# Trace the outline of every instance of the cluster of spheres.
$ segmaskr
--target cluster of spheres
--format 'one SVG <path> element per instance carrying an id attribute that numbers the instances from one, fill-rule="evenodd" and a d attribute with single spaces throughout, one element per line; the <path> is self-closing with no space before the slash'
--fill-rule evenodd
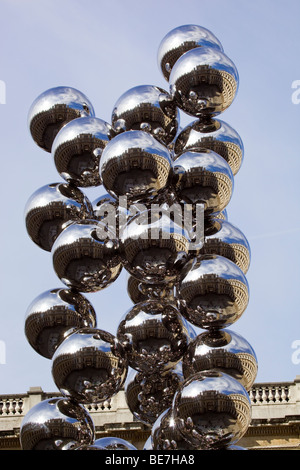
<path id="1" fill-rule="evenodd" d="M 168 89 L 150 85 L 136 86 L 120 96 L 113 108 L 110 123 L 96 117 L 93 106 L 84 94 L 70 87 L 58 87 L 46 91 L 33 102 L 29 112 L 30 133 L 36 144 L 51 155 L 61 180 L 40 188 L 29 198 L 25 210 L 25 222 L 28 235 L 37 246 L 51 253 L 53 268 L 62 285 L 43 293 L 32 301 L 26 312 L 25 333 L 28 342 L 36 352 L 51 361 L 53 380 L 62 396 L 39 403 L 30 410 L 22 422 L 20 437 L 22 449 L 86 450 L 135 449 L 131 444 L 113 436 L 95 441 L 95 429 L 87 405 L 106 402 L 123 389 L 130 410 L 135 418 L 149 427 L 149 436 L 143 450 L 228 450 L 242 448 L 237 444 L 246 432 L 251 420 L 251 405 L 249 393 L 257 374 L 257 358 L 248 341 L 230 329 L 244 312 L 249 300 L 249 289 L 246 277 L 250 262 L 250 247 L 244 234 L 228 221 L 226 208 L 233 194 L 234 178 L 243 163 L 244 149 L 240 136 L 232 127 L 217 117 L 232 104 L 238 89 L 238 73 L 234 64 L 224 52 L 220 42 L 208 29 L 195 25 L 185 25 L 170 31 L 161 41 L 158 51 L 158 63 Z M 134 306 L 121 316 L 115 336 L 97 325 L 97 314 L 85 294 L 98 292 L 108 287 L 118 278 L 123 268 L 128 274 L 127 292 Z M 85 188 L 103 186 L 105 193 L 92 202 L 84 194 Z M 194 120 L 184 128 L 180 128 L 180 113 L 191 116 Z M 187 228 L 182 215 L 187 213 L 191 222 Z M 197 207 L 203 216 L 199 221 Z"/>

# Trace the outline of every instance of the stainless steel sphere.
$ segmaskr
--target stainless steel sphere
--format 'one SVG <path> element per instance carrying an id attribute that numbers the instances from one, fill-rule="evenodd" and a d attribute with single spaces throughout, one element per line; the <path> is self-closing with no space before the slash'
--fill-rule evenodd
<path id="1" fill-rule="evenodd" d="M 174 160 L 181 154 L 189 150 L 196 150 L 200 151 L 204 148 L 212 150 L 220 155 L 226 160 L 230 167 L 234 176 L 237 174 L 242 164 L 244 156 L 244 148 L 243 143 L 238 133 L 233 128 L 223 121 L 219 119 L 212 119 L 209 117 L 203 117 L 188 125 L 180 132 L 176 138 L 174 145 Z"/>
<path id="2" fill-rule="evenodd" d="M 215 116 L 225 111 L 232 103 L 237 93 L 239 84 L 239 79 L 238 72 L 235 65 L 228 56 L 218 49 L 209 47 L 199 47 L 188 51 L 177 60 L 172 69 L 169 79 L 170 89 L 170 93 L 179 108 L 187 114 L 197 117 L 204 115 Z"/>
<path id="3" fill-rule="evenodd" d="M 112 124 L 115 131 L 120 132 L 131 130 L 141 130 L 148 132 L 165 145 L 170 144 L 176 136 L 179 124 L 179 111 L 173 100 L 168 92 L 159 87 L 151 85 L 141 85 L 130 89 L 123 94 L 118 100 L 115 105 L 112 114 Z"/>
<path id="4" fill-rule="evenodd" d="M 88 412 L 82 405 L 74 403 L 75 402 L 63 397 L 59 397 L 42 401 L 32 407 L 22 420 L 20 431 L 20 442 L 22 450 L 72 450 L 81 445 L 90 445 L 94 442 L 95 432 L 94 424 Z"/>
<path id="5" fill-rule="evenodd" d="M 129 373 L 125 383 L 125 395 L 127 404 L 129 409 L 137 420 L 148 426 L 152 426 L 160 414 L 167 408 L 171 406 L 174 395 L 178 388 L 179 383 L 183 381 L 182 367 L 181 366 L 162 373 L 158 373 L 154 372 L 149 374 L 133 370 Z"/>
<path id="6" fill-rule="evenodd" d="M 186 352 L 183 357 L 182 364 L 184 378 L 188 378 L 198 372 L 214 369 L 225 373 L 233 377 L 242 384 L 247 391 L 250 390 L 257 376 L 258 366 L 255 352 L 249 343 L 240 335 L 228 329 L 223 330 L 203 332 L 190 342 Z"/>
<path id="7" fill-rule="evenodd" d="M 60 235 L 56 240 L 52 248 L 53 267 L 60 280 L 68 287 L 72 287 L 81 292 L 96 292 L 108 286 L 118 278 L 122 268 L 118 248 L 118 242 L 115 238 L 115 234 L 109 232 L 106 226 L 99 221 L 95 220 L 86 220 L 81 222 L 70 224 Z"/>
<path id="8" fill-rule="evenodd" d="M 100 174 L 103 185 L 108 193 L 117 198 L 120 196 L 125 196 L 132 201 L 140 201 L 151 198 L 156 197 L 161 191 L 165 189 L 169 181 L 170 173 L 172 162 L 169 150 L 155 138 L 150 134 L 141 130 L 131 130 L 118 135 L 108 143 L 103 151 L 100 163 Z"/>
<path id="9" fill-rule="evenodd" d="M 179 284 L 177 294 L 181 300 L 181 312 L 192 325 L 205 329 L 216 329 L 228 327 L 238 320 L 242 315 L 247 307 L 249 300 L 249 288 L 247 280 L 241 269 L 234 263 L 223 256 L 215 255 L 202 255 L 187 263 L 182 272 L 182 276 Z"/>
<path id="10" fill-rule="evenodd" d="M 175 160 L 173 169 L 175 190 L 179 199 L 184 202 L 190 204 L 203 204 L 205 215 L 223 211 L 229 203 L 232 196 L 234 185 L 234 178 L 231 170 L 225 159 L 213 151 L 208 149 L 203 149 L 200 151 L 191 150 L 182 154 Z"/>
<path id="11" fill-rule="evenodd" d="M 182 267 L 189 260 L 189 250 L 191 241 L 189 233 L 165 211 L 159 213 L 154 211 L 145 211 L 130 219 L 124 229 L 121 235 L 121 253 L 123 266 L 131 275 L 140 281 L 147 284 L 161 284 L 168 285 L 175 282 L 178 278 L 181 272 Z"/>
<path id="12" fill-rule="evenodd" d="M 205 450 L 214 449 L 236 444 L 243 436 L 246 432 L 251 422 L 251 404 L 249 396 L 246 390 L 239 382 L 229 375 L 215 370 L 197 373 L 180 384 L 178 390 L 174 396 L 173 409 L 173 415 L 179 431 L 185 439 L 195 447 Z"/>
<path id="13" fill-rule="evenodd" d="M 71 87 L 59 86 L 48 90 L 44 92 L 35 99 L 30 108 L 28 115 L 28 124 L 31 135 L 36 144 L 46 151 L 51 152 L 53 142 L 57 134 L 64 125 L 74 119 L 87 116 L 94 116 L 95 114 L 93 106 L 87 97 L 80 91 Z"/>
<path id="14" fill-rule="evenodd" d="M 116 394 L 124 384 L 127 374 L 127 362 L 124 350 L 122 346 L 115 336 L 105 331 L 95 328 L 81 328 L 76 331 L 65 339 L 56 350 L 52 359 L 52 374 L 55 384 L 63 395 L 76 401 L 83 404 L 90 404 L 104 401 L 110 398 Z"/>
<path id="15" fill-rule="evenodd" d="M 93 211 L 91 203 L 81 190 L 67 183 L 52 183 L 44 186 L 35 191 L 28 200 L 25 207 L 25 224 L 27 232 L 33 242 L 46 251 L 51 251 L 54 242 L 67 224 L 71 221 L 78 221 L 93 217 Z"/>
<path id="16" fill-rule="evenodd" d="M 130 367 L 141 372 L 150 373 L 159 371 L 162 372 L 170 369 L 176 365 L 181 359 L 186 350 L 189 339 L 188 331 L 180 313 L 174 306 L 165 302 L 150 300 L 134 305 L 124 316 L 120 322 L 118 327 L 116 336 L 125 349 L 127 354 L 128 364 Z"/>
<path id="17" fill-rule="evenodd" d="M 159 416 L 155 422 L 152 427 L 150 438 L 149 446 L 151 450 L 173 451 L 174 450 L 190 450 L 195 448 L 184 439 L 182 433 L 179 432 L 176 422 L 173 415 L 173 411 L 172 406 L 164 410 Z"/>
<path id="18" fill-rule="evenodd" d="M 67 336 L 79 328 L 86 327 L 96 327 L 97 321 L 96 313 L 90 302 L 81 294 L 71 289 L 59 288 L 44 292 L 34 299 L 29 306 L 26 312 L 25 321 L 25 335 L 29 343 L 36 352 L 42 356 L 51 359 L 56 349 Z"/>
<path id="19" fill-rule="evenodd" d="M 225 220 L 215 217 L 208 217 L 205 222 L 204 237 L 204 244 L 199 250 L 201 254 L 215 254 L 223 256 L 231 260 L 246 274 L 250 266 L 251 258 L 251 251 L 249 243 L 246 237 L 237 227 Z"/>
<path id="20" fill-rule="evenodd" d="M 168 285 L 160 284 L 148 284 L 140 282 L 138 279 L 130 275 L 127 282 L 127 291 L 130 298 L 134 304 L 144 301 L 153 299 L 166 300 L 175 303 L 176 301 L 174 295 L 175 295 L 174 288 L 172 284 Z"/>
<path id="21" fill-rule="evenodd" d="M 183 54 L 192 49 L 199 47 L 209 47 L 223 51 L 223 48 L 220 42 L 212 32 L 205 28 L 198 25 L 189 24 L 177 27 L 170 31 L 162 40 L 159 46 L 157 55 L 158 65 L 165 79 L 168 81 L 170 76 L 171 71 L 175 63 Z"/>
<path id="22" fill-rule="evenodd" d="M 96 446 L 101 447 L 105 450 L 120 451 L 125 450 L 134 451 L 132 450 L 137 450 L 137 448 L 129 442 L 121 438 L 115 437 L 104 437 L 96 440 L 94 444 Z"/>
<path id="23" fill-rule="evenodd" d="M 52 154 L 56 168 L 61 177 L 68 182 L 80 187 L 100 186 L 101 182 L 99 171 L 99 164 L 102 152 L 109 141 L 113 138 L 115 134 L 110 124 L 99 118 L 89 116 L 76 119 L 68 123 L 60 130 L 55 139 L 52 146 Z"/>

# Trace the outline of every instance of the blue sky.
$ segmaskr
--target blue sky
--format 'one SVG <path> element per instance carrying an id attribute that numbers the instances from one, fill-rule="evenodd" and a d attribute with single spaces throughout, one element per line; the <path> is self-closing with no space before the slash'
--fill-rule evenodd
<path id="1" fill-rule="evenodd" d="M 233 196 L 227 208 L 229 221 L 236 225 L 247 237 L 251 247 L 252 259 L 247 278 L 250 288 L 250 303 L 243 316 L 230 328 L 248 340 L 256 352 L 259 364 L 257 382 L 292 381 L 300 372 L 300 355 L 291 346 L 300 340 L 300 320 L 299 297 L 300 266 L 299 243 L 300 104 L 293 103 L 293 82 L 300 79 L 300 37 L 299 28 L 300 4 L 298 0 L 229 0 L 141 1 L 63 0 L 0 0 L 0 80 L 6 85 L 5 98 L 0 100 L 1 203 L 1 314 L 0 342 L 5 351 L 5 364 L 0 363 L 0 393 L 24 393 L 32 386 L 40 386 L 46 391 L 57 391 L 51 375 L 51 363 L 32 350 L 24 335 L 24 318 L 27 307 L 35 297 L 46 290 L 62 286 L 53 269 L 51 255 L 38 248 L 29 238 L 25 229 L 23 215 L 26 201 L 36 189 L 46 184 L 61 181 L 50 155 L 39 148 L 32 140 L 27 127 L 27 116 L 30 105 L 38 95 L 49 88 L 62 85 L 75 87 L 85 93 L 93 104 L 96 116 L 110 123 L 113 106 L 123 93 L 134 86 L 146 84 L 156 85 L 168 90 L 168 85 L 158 68 L 156 56 L 160 41 L 172 28 L 185 24 L 198 24 L 211 30 L 221 42 L 225 52 L 237 66 L 240 79 L 239 91 L 233 104 L 219 117 L 240 133 L 245 149 L 244 163 L 236 176 Z M 88 296 L 98 315 L 98 327 L 114 333 L 121 318 L 132 305 L 126 291 L 126 272 L 113 285 L 99 293 Z M 102 187 L 84 190 L 92 201 L 105 192 Z M 190 123 L 193 118 L 184 115 L 182 123 Z"/>

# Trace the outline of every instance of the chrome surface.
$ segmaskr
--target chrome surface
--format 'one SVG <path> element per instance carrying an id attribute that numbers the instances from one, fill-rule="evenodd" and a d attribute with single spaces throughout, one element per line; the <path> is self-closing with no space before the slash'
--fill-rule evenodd
<path id="1" fill-rule="evenodd" d="M 27 309 L 25 317 L 25 335 L 29 343 L 36 352 L 42 356 L 51 359 L 56 349 L 67 336 L 82 327 L 96 327 L 97 319 L 96 313 L 92 305 L 86 297 L 71 289 L 57 288 L 51 290 L 45 291 L 33 300 Z"/>
<path id="2" fill-rule="evenodd" d="M 142 130 L 148 132 L 161 142 L 166 145 L 170 144 L 176 136 L 179 124 L 179 110 L 171 97 L 167 91 L 159 87 L 151 85 L 141 85 L 130 89 L 123 94 L 117 101 L 114 107 L 111 120 L 113 128 L 117 133 L 130 130 Z"/>
<path id="3" fill-rule="evenodd" d="M 174 367 L 181 359 L 187 347 L 189 340 L 189 335 L 185 324 L 179 311 L 172 305 L 167 302 L 149 300 L 135 305 L 126 312 L 119 324 L 116 335 L 126 352 L 129 366 L 134 369 L 145 373 L 166 371 Z"/>
<path id="4" fill-rule="evenodd" d="M 128 407 L 136 419 L 148 426 L 152 426 L 155 421 L 162 412 L 167 408 L 171 406 L 174 395 L 177 390 L 179 384 L 183 379 L 182 368 L 180 362 L 178 366 L 164 373 L 160 374 L 156 372 L 152 373 L 139 372 L 135 370 L 131 370 L 125 382 L 125 396 Z"/>
<path id="5" fill-rule="evenodd" d="M 251 421 L 251 404 L 249 396 L 244 387 L 236 380 L 227 374 L 212 370 L 197 373 L 180 384 L 178 390 L 174 396 L 173 409 L 173 414 L 177 427 L 183 438 L 191 444 L 199 449 L 207 449 L 220 448 L 235 444 L 240 440 L 247 430 Z"/>
<path id="6" fill-rule="evenodd" d="M 223 211 L 229 203 L 231 199 L 234 187 L 234 178 L 231 170 L 227 162 L 219 155 L 215 152 L 209 149 L 203 149 L 200 151 L 190 150 L 180 155 L 175 161 L 173 165 L 173 182 L 177 196 L 182 201 L 189 204 L 203 204 L 205 215 Z"/>
<path id="7" fill-rule="evenodd" d="M 36 144 L 46 151 L 51 152 L 53 142 L 57 134 L 64 125 L 74 119 L 87 116 L 94 116 L 95 112 L 93 106 L 87 97 L 80 91 L 72 87 L 61 86 L 49 89 L 37 97 L 32 104 L 29 110 L 28 117 L 28 124 L 31 135 Z"/>
<path id="8" fill-rule="evenodd" d="M 99 118 L 89 116 L 75 119 L 65 125 L 58 133 L 53 143 L 51 151 L 55 166 L 60 176 L 68 182 L 80 187 L 100 186 L 101 182 L 99 171 L 99 163 L 103 150 L 109 141 L 113 138 L 115 134 L 110 124 Z"/>
<path id="9" fill-rule="evenodd" d="M 234 176 L 237 174 L 241 167 L 244 157 L 244 146 L 240 136 L 229 124 L 219 119 L 213 119 L 208 116 L 194 121 L 185 127 L 177 136 L 174 145 L 174 160 L 181 154 L 189 150 L 200 150 L 206 148 L 214 151 L 223 157 L 228 163 Z"/>
<path id="10" fill-rule="evenodd" d="M 116 198 L 120 196 L 127 196 L 130 200 L 135 202 L 155 197 L 168 185 L 172 162 L 169 150 L 154 137 L 150 134 L 141 130 L 130 130 L 122 133 L 118 135 L 108 143 L 103 151 L 100 163 L 100 177 L 107 192 Z"/>
<path id="11" fill-rule="evenodd" d="M 44 186 L 38 189 L 31 195 L 26 204 L 24 214 L 26 230 L 29 236 L 33 242 L 46 251 L 51 251 L 54 242 L 59 235 L 70 221 L 80 221 L 84 219 L 93 217 L 93 212 L 92 205 L 88 198 L 83 194 L 81 190 L 67 183 L 52 183 Z"/>
<path id="12" fill-rule="evenodd" d="M 191 24 L 182 25 L 169 31 L 159 44 L 157 55 L 158 65 L 165 79 L 168 81 L 172 69 L 176 61 L 186 52 L 197 47 L 202 47 L 204 46 L 214 48 L 223 51 L 223 48 L 220 42 L 212 32 L 202 26 Z"/>
<path id="13" fill-rule="evenodd" d="M 173 67 L 169 78 L 170 94 L 177 104 L 177 106 L 187 114 L 197 117 L 203 115 L 216 116 L 225 111 L 232 103 L 237 93 L 239 84 L 239 77 L 236 67 L 230 58 L 221 51 L 215 48 L 207 47 L 199 47 L 190 50 L 181 56 L 176 62 Z"/>
<path id="14" fill-rule="evenodd" d="M 35 405 L 28 411 L 21 424 L 20 433 L 20 442 L 22 450 L 72 450 L 81 445 L 89 445 L 93 443 L 95 435 L 95 431 L 94 424 L 88 412 L 82 405 L 74 403 L 74 401 L 62 397 L 45 400 Z"/>
<path id="15" fill-rule="evenodd" d="M 85 221 L 69 224 L 56 240 L 52 248 L 52 255 L 54 271 L 62 282 L 68 287 L 72 287 L 81 292 L 95 292 L 106 287 L 116 280 L 122 269 L 118 247 L 119 245 L 114 233 L 110 233 L 106 226 L 99 221 L 95 220 L 85 220 Z"/>
<path id="16" fill-rule="evenodd" d="M 223 330 L 203 332 L 190 342 L 186 352 L 183 357 L 182 363 L 184 377 L 187 378 L 198 372 L 214 369 L 225 373 L 233 377 L 243 385 L 248 392 L 254 383 L 257 375 L 258 367 L 257 358 L 254 350 L 247 340 L 237 333 L 227 329 Z"/>
<path id="17" fill-rule="evenodd" d="M 182 276 L 178 288 L 178 295 L 181 300 L 181 314 L 193 325 L 205 329 L 216 329 L 229 327 L 241 317 L 247 307 L 249 300 L 249 288 L 247 280 L 241 269 L 236 264 L 224 257 L 219 255 L 203 255 L 194 259 L 187 263 L 182 272 Z"/>
<path id="18" fill-rule="evenodd" d="M 249 270 L 251 259 L 251 251 L 249 243 L 244 234 L 235 226 L 229 222 L 216 217 L 208 217 L 205 222 L 204 237 L 204 244 L 199 250 L 201 254 L 215 254 L 223 256 L 231 260 L 246 274 Z"/>
<path id="19" fill-rule="evenodd" d="M 155 422 L 152 427 L 150 438 L 150 442 L 148 444 L 149 448 L 155 450 L 171 451 L 176 450 L 192 450 L 196 448 L 186 441 L 183 436 L 179 431 L 177 424 L 175 420 L 173 411 L 172 406 L 164 410 L 160 415 Z"/>
<path id="20" fill-rule="evenodd" d="M 179 277 L 182 268 L 189 258 L 190 237 L 183 227 L 174 221 L 172 219 L 168 213 L 163 211 L 155 213 L 151 210 L 142 212 L 135 217 L 129 220 L 123 231 L 121 241 L 121 255 L 124 268 L 133 276 L 142 282 L 147 284 L 163 284 L 167 285 L 176 281 Z"/>
<path id="21" fill-rule="evenodd" d="M 96 440 L 94 444 L 96 446 L 101 447 L 105 450 L 119 451 L 122 450 L 128 450 L 130 451 L 137 450 L 137 448 L 129 442 L 121 438 L 117 437 L 104 437 Z"/>
<path id="22" fill-rule="evenodd" d="M 52 359 L 52 374 L 55 384 L 63 395 L 79 403 L 86 404 L 96 403 L 104 401 L 110 398 L 116 394 L 124 384 L 128 371 L 126 356 L 122 346 L 115 336 L 108 332 L 95 328 L 81 328 L 76 331 L 65 339 L 56 350 Z"/>

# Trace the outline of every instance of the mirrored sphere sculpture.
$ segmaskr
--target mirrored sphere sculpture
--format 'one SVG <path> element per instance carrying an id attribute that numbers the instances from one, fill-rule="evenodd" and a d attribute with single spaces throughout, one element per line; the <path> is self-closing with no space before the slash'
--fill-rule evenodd
<path id="1" fill-rule="evenodd" d="M 146 210 L 129 220 L 124 229 L 121 235 L 121 255 L 124 268 L 134 277 L 144 283 L 168 285 L 176 281 L 179 277 L 182 268 L 189 259 L 189 250 L 191 241 L 189 233 L 165 211 Z"/>
<path id="2" fill-rule="evenodd" d="M 182 201 L 189 204 L 203 204 L 206 215 L 223 211 L 230 202 L 232 196 L 234 185 L 234 180 L 232 172 L 227 162 L 219 155 L 213 151 L 208 149 L 203 149 L 200 151 L 191 150 L 182 154 L 175 160 L 173 169 L 174 175 L 174 183 L 177 196 Z"/>
<path id="3" fill-rule="evenodd" d="M 188 378 L 198 372 L 214 369 L 225 373 L 233 377 L 243 385 L 248 392 L 254 383 L 257 375 L 258 365 L 255 352 L 247 340 L 237 333 L 227 329 L 214 331 L 207 331 L 200 334 L 190 342 L 182 361 L 184 378 Z"/>
<path id="4" fill-rule="evenodd" d="M 47 152 L 51 152 L 53 142 L 57 134 L 64 125 L 74 119 L 87 116 L 94 116 L 95 112 L 93 106 L 87 97 L 80 91 L 72 87 L 61 86 L 49 89 L 38 96 L 31 105 L 28 115 L 28 124 L 31 135 L 37 145 Z"/>
<path id="5" fill-rule="evenodd" d="M 148 426 L 152 426 L 159 415 L 167 408 L 171 406 L 174 395 L 177 390 L 179 383 L 183 380 L 182 367 L 180 362 L 177 367 L 171 369 L 164 373 L 152 372 L 154 373 L 139 372 L 135 370 L 131 370 L 125 382 L 125 394 L 127 405 L 135 418 Z"/>
<path id="6" fill-rule="evenodd" d="M 58 236 L 70 221 L 80 221 L 84 219 L 93 217 L 93 212 L 92 205 L 88 198 L 83 194 L 81 190 L 67 183 L 52 183 L 44 186 L 35 191 L 28 200 L 25 207 L 25 222 L 27 233 L 33 242 L 46 251 L 51 251 L 54 242 Z"/>
<path id="7" fill-rule="evenodd" d="M 174 65 L 169 78 L 170 89 L 170 93 L 176 102 L 178 107 L 187 114 L 197 117 L 204 115 L 215 116 L 225 111 L 232 103 L 238 90 L 239 82 L 239 77 L 236 67 L 230 58 L 219 49 L 207 47 L 199 47 L 188 51 L 179 58 Z"/>
<path id="8" fill-rule="evenodd" d="M 161 450 L 165 451 L 182 450 L 192 450 L 196 448 L 185 440 L 182 434 L 179 430 L 173 414 L 173 408 L 169 407 L 162 412 L 154 423 L 152 427 L 150 438 L 150 442 L 148 444 L 151 450 Z"/>
<path id="9" fill-rule="evenodd" d="M 74 403 L 75 402 L 63 397 L 53 398 L 38 403 L 31 408 L 23 419 L 20 430 L 20 442 L 22 450 L 72 450 L 81 445 L 89 445 L 93 443 L 95 435 L 95 430 L 93 421 L 86 409 L 82 405 Z"/>
<path id="10" fill-rule="evenodd" d="M 191 260 L 185 267 L 182 272 L 182 277 L 179 283 L 178 290 L 178 294 L 181 300 L 181 312 L 192 325 L 205 329 L 215 329 L 228 327 L 238 320 L 244 312 L 249 302 L 249 287 L 246 277 L 238 266 L 223 256 L 215 255 L 204 255 Z"/>
<path id="11" fill-rule="evenodd" d="M 115 105 L 112 114 L 112 126 L 117 133 L 130 130 L 143 130 L 148 132 L 161 142 L 166 145 L 170 144 L 176 136 L 179 124 L 179 112 L 177 107 L 173 100 L 167 91 L 159 87 L 151 85 L 141 85 L 130 89 L 123 94 L 118 100 Z"/>
<path id="12" fill-rule="evenodd" d="M 130 451 L 137 450 L 137 448 L 129 442 L 121 438 L 117 437 L 104 437 L 102 438 L 96 439 L 94 445 L 97 446 L 101 447 L 105 450 L 117 451 L 128 450 Z"/>
<path id="13" fill-rule="evenodd" d="M 189 150 L 200 150 L 205 148 L 212 150 L 217 153 L 225 159 L 229 165 L 234 176 L 237 174 L 241 167 L 244 156 L 244 146 L 240 136 L 229 124 L 219 119 L 214 119 L 204 116 L 203 117 L 186 126 L 177 136 L 174 145 L 174 160 L 181 154 Z"/>
<path id="14" fill-rule="evenodd" d="M 187 24 L 175 28 L 168 32 L 159 45 L 157 57 L 158 61 L 158 65 L 165 79 L 168 81 L 170 76 L 171 71 L 176 61 L 186 52 L 197 47 L 202 47 L 204 46 L 223 51 L 223 48 L 220 42 L 212 32 L 202 26 L 191 24 Z"/>
<path id="15" fill-rule="evenodd" d="M 75 330 L 84 327 L 96 327 L 97 319 L 95 310 L 89 300 L 79 293 L 71 289 L 63 288 L 56 288 L 42 293 L 31 302 L 26 312 L 25 321 L 25 334 L 28 341 L 35 351 L 44 357 L 51 359 L 56 349 L 65 338 Z"/>
<path id="16" fill-rule="evenodd" d="M 132 201 L 141 201 L 152 197 L 156 197 L 168 184 L 172 162 L 169 150 L 154 137 L 150 134 L 141 130 L 130 130 L 122 133 L 118 135 L 108 143 L 103 151 L 100 163 L 100 175 L 106 191 L 114 197 L 125 196 Z"/>
<path id="17" fill-rule="evenodd" d="M 217 371 L 212 370 L 197 373 L 181 383 L 174 397 L 173 408 L 173 414 L 179 431 L 186 440 L 194 446 L 200 449 L 220 448 L 237 443 L 247 431 L 251 421 L 251 404 L 249 396 L 244 387 L 236 380 L 227 374 Z"/>
<path id="18" fill-rule="evenodd" d="M 120 273 L 122 268 L 118 248 L 119 244 L 115 238 L 115 234 L 109 232 L 106 227 L 100 221 L 92 220 L 86 220 L 81 222 L 71 224 L 64 230 L 56 240 L 52 248 L 53 267 L 60 280 L 68 287 L 72 287 L 81 292 L 96 292 L 106 287 L 116 280 Z"/>
<path id="19" fill-rule="evenodd" d="M 204 231 L 205 241 L 203 245 L 199 250 L 201 254 L 215 254 L 223 256 L 231 260 L 246 274 L 249 270 L 251 259 L 251 251 L 249 243 L 244 234 L 235 226 L 229 222 L 216 217 L 208 217 L 205 222 L 205 227 Z"/>
<path id="20" fill-rule="evenodd" d="M 181 315 L 174 305 L 170 305 L 166 302 L 150 300 L 135 305 L 125 314 L 118 327 L 116 336 L 124 347 L 127 354 L 128 363 L 130 367 L 141 372 L 149 373 L 158 371 L 162 372 L 172 368 L 179 362 L 186 350 L 189 338 L 187 329 Z"/>
<path id="21" fill-rule="evenodd" d="M 52 155 L 57 170 L 61 177 L 67 181 L 79 187 L 86 187 L 99 186 L 101 182 L 99 171 L 99 164 L 103 149 L 115 134 L 110 124 L 99 118 L 89 116 L 76 119 L 68 123 L 60 130 L 55 139 L 52 146 Z"/>
<path id="22" fill-rule="evenodd" d="M 83 404 L 95 403 L 107 400 L 116 394 L 125 382 L 128 367 L 125 353 L 122 346 L 115 336 L 108 332 L 95 328 L 81 328 L 66 338 L 56 350 L 52 359 L 52 374 L 55 384 L 63 395 L 76 401 Z"/>

